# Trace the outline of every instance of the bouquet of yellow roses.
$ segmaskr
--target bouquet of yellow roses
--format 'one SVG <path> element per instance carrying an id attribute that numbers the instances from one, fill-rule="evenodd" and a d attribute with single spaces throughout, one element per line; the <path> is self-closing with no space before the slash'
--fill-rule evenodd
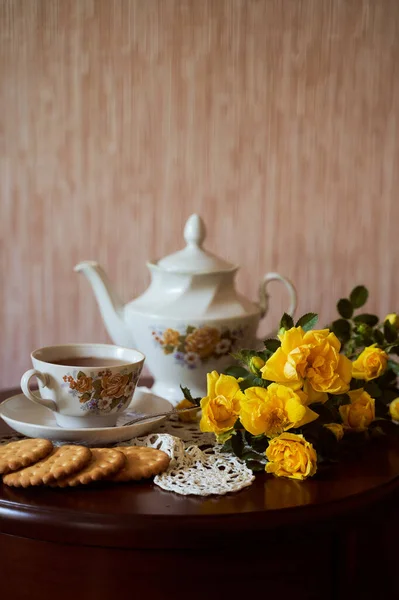
<path id="1" fill-rule="evenodd" d="M 381 324 L 377 316 L 365 313 L 354 316 L 354 312 L 365 304 L 369 293 L 364 286 L 356 286 L 348 298 L 341 299 L 337 305 L 340 316 L 329 328 L 314 329 L 318 319 L 315 313 L 305 314 L 295 323 L 287 313 L 282 316 L 277 339 L 266 339 L 262 351 L 242 350 L 233 355 L 243 366 L 232 366 L 223 375 L 214 371 L 207 374 L 207 397 L 193 400 L 187 388 L 183 390 L 187 401 L 200 405 L 202 412 L 200 427 L 202 431 L 214 433 L 226 452 L 233 452 L 255 470 L 263 469 L 276 475 L 302 480 L 315 475 L 319 462 L 336 460 L 348 439 L 353 443 L 352 433 L 358 434 L 356 439 L 362 441 L 378 434 L 399 434 L 399 429 L 392 421 L 399 421 L 399 391 L 397 385 L 399 366 L 391 355 L 399 355 L 399 316 L 390 313 Z"/>

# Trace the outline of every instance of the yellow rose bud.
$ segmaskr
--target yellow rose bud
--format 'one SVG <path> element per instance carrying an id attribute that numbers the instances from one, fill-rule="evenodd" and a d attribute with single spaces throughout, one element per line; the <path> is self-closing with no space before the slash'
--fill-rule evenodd
<path id="1" fill-rule="evenodd" d="M 219 436 L 234 427 L 234 425 L 238 417 L 240 409 L 240 403 L 244 397 L 237 381 L 234 377 L 225 375 L 220 375 L 215 371 L 207 374 L 207 396 L 201 400 L 202 417 L 200 423 L 200 429 L 204 432 L 212 432 Z"/>
<path id="2" fill-rule="evenodd" d="M 324 427 L 330 430 L 335 436 L 337 440 L 338 441 L 342 440 L 342 439 L 344 435 L 344 431 L 343 426 L 339 423 L 331 423 L 329 424 L 324 424 Z"/>
<path id="3" fill-rule="evenodd" d="M 398 397 L 391 402 L 389 406 L 389 410 L 392 420 L 397 421 L 399 422 L 399 397 Z"/>
<path id="4" fill-rule="evenodd" d="M 344 428 L 353 431 L 363 431 L 367 429 L 370 424 L 375 418 L 375 400 L 362 388 L 350 391 L 348 394 L 350 398 L 350 404 L 344 405 L 339 407 L 339 411 L 343 422 Z"/>
<path id="5" fill-rule="evenodd" d="M 285 386 L 275 383 L 271 383 L 268 388 L 256 387 L 247 388 L 244 393 L 244 397 L 241 401 L 240 410 L 240 420 L 245 429 L 254 435 L 259 435 L 263 434 L 269 437 L 274 437 L 294 427 L 300 427 L 318 418 L 318 414 L 307 407 L 307 395 L 300 391 L 296 392 Z"/>
<path id="6" fill-rule="evenodd" d="M 253 356 L 250 361 L 249 366 L 250 371 L 256 375 L 258 375 L 260 371 L 261 368 L 265 365 L 265 361 L 261 358 L 257 356 Z"/>
<path id="7" fill-rule="evenodd" d="M 265 469 L 267 473 L 272 473 L 279 477 L 287 477 L 293 479 L 303 480 L 314 475 L 317 469 L 317 455 L 312 445 L 301 435 L 297 435 L 288 433 L 284 433 L 277 437 L 272 439 L 266 451 L 266 456 L 269 462 L 266 465 Z"/>
<path id="8" fill-rule="evenodd" d="M 183 422 L 195 422 L 197 419 L 197 415 L 199 408 L 192 401 L 191 403 L 188 399 L 184 399 L 176 405 L 177 409 L 191 408 L 194 410 L 188 410 L 182 413 L 178 414 L 178 419 Z"/>
<path id="9" fill-rule="evenodd" d="M 349 385 L 352 375 L 352 363 L 347 357 L 339 353 L 341 345 L 337 337 L 327 329 L 321 330 L 313 330 L 306 332 L 300 327 L 294 327 L 280 335 L 281 346 L 276 351 L 267 361 L 265 365 L 261 370 L 264 379 L 283 384 L 294 390 L 300 389 L 305 385 L 305 390 L 309 397 L 309 402 L 323 402 L 327 400 L 327 393 L 335 394 L 344 393 L 349 389 Z"/>
<path id="10" fill-rule="evenodd" d="M 384 321 L 389 321 L 390 324 L 398 329 L 399 329 L 399 315 L 395 313 L 390 313 L 385 317 Z"/>
<path id="11" fill-rule="evenodd" d="M 388 356 L 385 352 L 374 345 L 366 347 L 356 360 L 353 363 L 353 369 L 352 374 L 355 379 L 362 379 L 369 381 L 382 375 L 386 369 L 387 366 Z"/>

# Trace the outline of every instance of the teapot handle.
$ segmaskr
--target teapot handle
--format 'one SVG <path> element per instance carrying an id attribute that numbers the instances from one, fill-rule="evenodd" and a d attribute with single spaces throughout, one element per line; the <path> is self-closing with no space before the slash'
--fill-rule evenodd
<path id="1" fill-rule="evenodd" d="M 267 292 L 267 285 L 272 281 L 279 281 L 283 283 L 287 289 L 289 294 L 290 302 L 289 308 L 287 312 L 291 317 L 294 314 L 297 306 L 297 295 L 296 290 L 294 286 L 291 281 L 279 274 L 274 272 L 270 272 L 264 276 L 259 288 L 259 294 L 260 302 L 259 302 L 261 318 L 263 318 L 266 314 L 268 309 L 269 299 L 269 295 Z"/>

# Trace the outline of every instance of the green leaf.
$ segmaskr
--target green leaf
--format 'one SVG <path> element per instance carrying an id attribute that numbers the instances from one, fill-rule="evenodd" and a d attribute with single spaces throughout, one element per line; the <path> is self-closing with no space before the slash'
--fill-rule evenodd
<path id="1" fill-rule="evenodd" d="M 304 331 L 308 331 L 312 329 L 316 324 L 318 320 L 318 315 L 315 313 L 306 313 L 297 321 L 295 326 L 300 328 L 301 326 Z"/>
<path id="2" fill-rule="evenodd" d="M 253 471 L 256 472 L 264 471 L 265 469 L 265 464 L 268 462 L 266 458 L 264 463 L 259 461 L 248 460 L 244 461 L 246 462 L 246 466 Z"/>
<path id="3" fill-rule="evenodd" d="M 350 339 L 351 329 L 350 323 L 347 320 L 343 319 L 337 319 L 339 320 L 335 320 L 332 324 L 332 330 L 339 339 L 344 342 Z"/>
<path id="4" fill-rule="evenodd" d="M 294 322 L 292 317 L 286 313 L 284 313 L 281 319 L 279 326 L 279 330 L 281 330 L 285 331 L 290 329 L 294 326 Z"/>
<path id="5" fill-rule="evenodd" d="M 375 399 L 375 418 L 387 418 L 389 415 L 389 408 L 388 404 L 383 397 L 383 396 L 379 397 L 381 398 Z"/>
<path id="6" fill-rule="evenodd" d="M 242 381 L 239 384 L 241 391 L 245 391 L 247 388 L 252 387 L 258 387 L 267 388 L 270 384 L 271 382 L 267 380 L 264 380 L 255 376 L 254 374 L 250 373 L 249 373 L 247 377 Z"/>
<path id="7" fill-rule="evenodd" d="M 359 323 L 363 323 L 368 325 L 371 327 L 373 327 L 378 324 L 379 320 L 378 316 L 371 314 L 363 313 L 365 314 L 361 314 L 357 315 L 353 318 L 354 322 Z"/>
<path id="8" fill-rule="evenodd" d="M 218 435 L 217 434 L 217 439 L 218 443 L 223 444 L 232 437 L 233 433 L 233 430 L 231 429 L 229 430 Z"/>
<path id="9" fill-rule="evenodd" d="M 378 436 L 387 435 L 395 437 L 399 435 L 399 427 L 394 423 L 390 420 L 382 418 L 376 419 L 369 425 L 369 430 L 373 437 Z"/>
<path id="10" fill-rule="evenodd" d="M 373 338 L 375 342 L 379 345 L 380 345 L 384 344 L 385 339 L 383 334 L 379 329 L 375 329 L 373 332 Z"/>
<path id="11" fill-rule="evenodd" d="M 187 335 L 195 331 L 196 327 L 192 326 L 187 326 L 186 331 L 186 333 Z"/>
<path id="12" fill-rule="evenodd" d="M 307 429 L 310 427 L 315 428 L 320 427 L 320 423 L 329 423 L 337 420 L 339 415 L 338 414 L 338 410 L 335 404 L 335 401 L 331 395 L 328 400 L 324 404 L 318 403 L 311 404 L 309 407 L 314 412 L 319 415 L 319 419 L 304 427 Z"/>
<path id="13" fill-rule="evenodd" d="M 180 388 L 183 394 L 184 398 L 198 406 L 200 406 L 200 404 L 201 398 L 199 397 L 193 398 L 189 388 L 185 387 L 182 387 L 182 385 L 180 385 Z"/>
<path id="14" fill-rule="evenodd" d="M 358 389 L 363 388 L 364 384 L 364 380 L 352 378 L 350 382 L 350 390 L 354 390 Z"/>
<path id="15" fill-rule="evenodd" d="M 232 440 L 235 434 L 233 432 L 233 436 L 225 441 L 220 450 L 221 452 L 228 453 L 233 453 L 232 442 Z"/>
<path id="16" fill-rule="evenodd" d="M 367 301 L 368 297 L 368 291 L 366 287 L 361 285 L 356 287 L 355 287 L 352 291 L 350 295 L 350 301 L 353 307 L 355 308 L 359 308 L 363 306 Z"/>
<path id="17" fill-rule="evenodd" d="M 268 350 L 273 353 L 274 352 L 281 346 L 281 341 L 277 339 L 267 339 L 263 342 L 267 350 Z"/>
<path id="18" fill-rule="evenodd" d="M 235 365 L 233 365 L 224 370 L 224 374 L 234 377 L 237 379 L 241 377 L 246 378 L 249 374 L 249 373 L 244 367 Z"/>
<path id="19" fill-rule="evenodd" d="M 269 444 L 269 440 L 265 435 L 255 436 L 247 432 L 245 432 L 245 437 L 248 445 L 252 447 L 257 453 L 264 454 Z"/>
<path id="20" fill-rule="evenodd" d="M 382 396 L 378 400 L 382 402 L 386 405 L 390 404 L 392 401 L 399 397 L 399 390 L 396 388 L 386 388 L 382 390 Z"/>
<path id="21" fill-rule="evenodd" d="M 265 379 L 255 376 L 254 375 L 252 382 L 252 386 L 266 388 L 270 385 L 271 382 Z"/>
<path id="22" fill-rule="evenodd" d="M 344 298 L 343 298 L 338 301 L 337 306 L 338 313 L 344 318 L 346 319 L 350 319 L 352 317 L 353 313 L 353 307 L 351 303 L 348 299 Z"/>
<path id="23" fill-rule="evenodd" d="M 233 453 L 240 458 L 242 457 L 244 449 L 245 443 L 245 441 L 243 435 L 241 431 L 237 431 L 235 435 L 230 438 L 231 441 L 231 445 Z"/>
<path id="24" fill-rule="evenodd" d="M 242 454 L 242 458 L 248 465 L 248 461 L 263 465 L 263 469 L 267 461 L 265 454 L 261 454 L 250 450 L 245 450 Z"/>
<path id="25" fill-rule="evenodd" d="M 377 379 L 379 386 L 383 388 L 389 386 L 394 386 L 396 385 L 397 377 L 395 373 L 392 369 L 388 368 L 387 368 L 385 372 Z M 395 363 L 397 362 L 395 361 L 391 361 Z"/>
<path id="26" fill-rule="evenodd" d="M 388 343 L 391 343 L 396 341 L 398 336 L 398 332 L 396 328 L 389 321 L 385 321 L 383 326 L 384 330 L 384 334 L 385 338 Z"/>
<path id="27" fill-rule="evenodd" d="M 85 373 L 81 371 L 79 371 L 77 375 L 77 379 L 82 379 L 80 378 L 86 377 Z"/>
<path id="28" fill-rule="evenodd" d="M 241 349 L 243 350 L 239 350 L 236 352 L 231 354 L 232 357 L 238 361 L 245 365 L 249 365 L 249 363 L 252 357 L 257 355 L 256 351 L 245 349 Z"/>
<path id="29" fill-rule="evenodd" d="M 333 401 L 336 406 L 342 406 L 348 404 L 350 404 L 350 396 L 347 394 L 339 394 L 335 395 L 331 395 L 329 400 Z"/>
<path id="30" fill-rule="evenodd" d="M 394 345 L 386 347 L 385 350 L 388 354 L 394 354 L 399 355 L 399 345 L 394 344 Z"/>
<path id="31" fill-rule="evenodd" d="M 338 449 L 338 443 L 336 437 L 330 430 L 323 426 L 323 424 L 331 423 L 333 421 L 324 421 L 322 422 L 316 421 L 303 428 L 303 434 L 307 441 L 313 444 L 318 456 L 318 462 L 322 462 L 325 460 L 334 460 L 336 457 Z"/>
<path id="32" fill-rule="evenodd" d="M 166 345 L 162 347 L 164 348 L 163 349 L 165 354 L 169 354 L 173 353 L 174 349 L 174 346 L 172 345 Z"/>
<path id="33" fill-rule="evenodd" d="M 397 376 L 399 376 L 399 364 L 392 360 L 388 360 L 388 368 L 392 370 L 395 374 Z"/>
<path id="34" fill-rule="evenodd" d="M 356 335 L 358 336 L 354 336 L 353 340 L 355 344 L 356 348 L 359 348 L 364 346 L 365 345 L 365 341 L 363 337 L 360 335 Z"/>
<path id="35" fill-rule="evenodd" d="M 91 397 L 91 394 L 86 392 L 81 397 L 80 395 L 79 401 L 83 403 L 89 401 Z"/>
<path id="36" fill-rule="evenodd" d="M 381 396 L 382 394 L 380 387 L 373 381 L 368 381 L 370 382 L 365 383 L 364 388 L 367 393 L 373 398 L 377 398 Z"/>
<path id="37" fill-rule="evenodd" d="M 267 438 L 263 439 L 263 443 L 260 453 L 252 445 L 248 443 L 248 439 L 252 443 L 254 436 L 241 430 L 235 430 L 232 435 L 224 444 L 222 448 L 222 452 L 231 452 L 246 462 L 247 466 L 253 470 L 263 470 L 267 460 L 263 449 L 265 444 L 269 444 Z"/>

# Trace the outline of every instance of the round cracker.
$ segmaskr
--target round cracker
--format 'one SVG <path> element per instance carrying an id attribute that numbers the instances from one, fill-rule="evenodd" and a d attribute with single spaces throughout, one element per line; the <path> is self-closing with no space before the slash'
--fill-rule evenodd
<path id="1" fill-rule="evenodd" d="M 53 486 L 56 487 L 70 487 L 87 484 L 104 479 L 115 474 L 122 469 L 126 462 L 126 458 L 124 454 L 116 449 L 108 448 L 91 448 L 92 456 L 90 462 L 80 471 L 66 478 L 57 481 Z"/>
<path id="2" fill-rule="evenodd" d="M 50 454 L 53 449 L 53 445 L 50 440 L 38 438 L 26 439 L 8 443 L 9 444 L 0 445 L 0 474 L 6 474 L 31 465 Z"/>
<path id="3" fill-rule="evenodd" d="M 34 486 L 52 483 L 57 480 L 77 472 L 84 468 L 91 458 L 92 453 L 89 448 L 77 445 L 65 445 L 52 449 L 54 450 L 47 457 L 32 465 L 26 468 L 4 476 L 2 481 L 7 485 L 17 487 L 23 487 Z"/>
<path id="4" fill-rule="evenodd" d="M 170 458 L 166 453 L 160 450 L 149 447 L 141 446 L 123 446 L 114 448 L 123 453 L 127 459 L 124 467 L 112 477 L 106 479 L 113 482 L 125 482 L 149 478 L 165 471 L 169 464 Z"/>

